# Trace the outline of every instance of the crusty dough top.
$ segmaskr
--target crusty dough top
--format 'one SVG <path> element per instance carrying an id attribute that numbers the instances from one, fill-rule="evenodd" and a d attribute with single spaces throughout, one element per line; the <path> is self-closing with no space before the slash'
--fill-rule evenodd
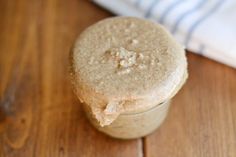
<path id="1" fill-rule="evenodd" d="M 109 103 L 113 101 L 116 107 L 114 110 L 114 106 L 110 107 L 111 112 L 116 112 L 119 102 L 138 100 L 142 100 L 146 99 L 151 100 L 154 98 L 163 101 L 167 99 L 177 87 L 181 81 L 186 70 L 187 65 L 184 50 L 163 27 L 150 21 L 132 17 L 116 17 L 103 20 L 89 27 L 80 35 L 75 44 L 72 54 L 72 61 L 74 77 L 74 83 L 78 92 L 78 97 L 90 105 L 99 108 L 98 101 L 96 105 L 95 101 L 101 99 L 100 107 L 105 110 Z"/>

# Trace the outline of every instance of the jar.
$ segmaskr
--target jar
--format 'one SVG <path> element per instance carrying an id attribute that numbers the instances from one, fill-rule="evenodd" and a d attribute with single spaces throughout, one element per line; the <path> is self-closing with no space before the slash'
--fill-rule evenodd
<path id="1" fill-rule="evenodd" d="M 187 62 L 184 48 L 178 43 L 164 27 L 148 20 L 132 17 L 115 17 L 100 21 L 89 27 L 79 35 L 71 52 L 70 62 L 71 68 L 71 79 L 76 95 L 83 104 L 86 114 L 93 126 L 103 133 L 116 138 L 125 139 L 130 139 L 142 137 L 152 132 L 161 125 L 167 115 L 170 101 L 181 88 L 185 82 L 188 76 L 187 67 Z"/>
<path id="2" fill-rule="evenodd" d="M 83 105 L 84 107 L 85 112 L 89 120 L 94 127 L 100 131 L 112 137 L 122 139 L 130 139 L 139 138 L 147 135 L 153 132 L 154 131 L 162 124 L 166 117 L 169 109 L 170 104 L 170 100 L 166 101 L 153 107 L 147 110 L 141 111 L 142 112 L 137 112 L 125 113 L 118 116 L 118 117 L 112 124 L 102 127 L 94 117 L 91 111 L 87 106 L 88 105 Z"/>

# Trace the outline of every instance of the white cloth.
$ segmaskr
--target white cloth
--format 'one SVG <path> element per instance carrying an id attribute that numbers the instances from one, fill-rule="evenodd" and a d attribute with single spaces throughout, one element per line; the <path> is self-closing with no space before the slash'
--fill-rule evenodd
<path id="1" fill-rule="evenodd" d="M 118 15 L 127 16 L 144 17 L 155 21 L 164 25 L 174 36 L 178 41 L 184 45 L 189 50 L 233 67 L 236 68 L 236 1 L 234 0 L 162 0 L 93 0 L 94 2 L 103 7 Z"/>

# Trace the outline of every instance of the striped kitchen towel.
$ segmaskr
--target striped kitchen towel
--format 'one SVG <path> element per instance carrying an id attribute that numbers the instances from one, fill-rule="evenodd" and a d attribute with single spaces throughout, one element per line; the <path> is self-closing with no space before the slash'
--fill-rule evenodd
<path id="1" fill-rule="evenodd" d="M 178 41 L 184 45 L 189 50 L 233 67 L 236 68 L 236 1 L 234 0 L 162 0 L 93 0 L 94 2 L 103 7 L 118 15 L 129 16 L 133 16 L 147 18 L 162 24 L 171 32 Z"/>

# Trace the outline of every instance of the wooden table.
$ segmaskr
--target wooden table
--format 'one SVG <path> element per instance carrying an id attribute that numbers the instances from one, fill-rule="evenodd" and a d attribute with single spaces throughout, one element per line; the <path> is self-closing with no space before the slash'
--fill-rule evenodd
<path id="1" fill-rule="evenodd" d="M 68 79 L 68 52 L 76 36 L 87 27 L 95 22 L 113 15 L 86 0 L 16 0 L 0 0 L 0 92 L 1 96 L 0 115 L 0 157 L 144 157 L 236 157 L 236 70 L 192 53 L 188 53 L 189 69 L 190 76 L 187 83 L 174 99 L 169 115 L 164 124 L 156 131 L 147 137 L 135 140 L 125 141 L 110 138 L 92 128 L 86 119 L 76 98 L 73 94 Z"/>

